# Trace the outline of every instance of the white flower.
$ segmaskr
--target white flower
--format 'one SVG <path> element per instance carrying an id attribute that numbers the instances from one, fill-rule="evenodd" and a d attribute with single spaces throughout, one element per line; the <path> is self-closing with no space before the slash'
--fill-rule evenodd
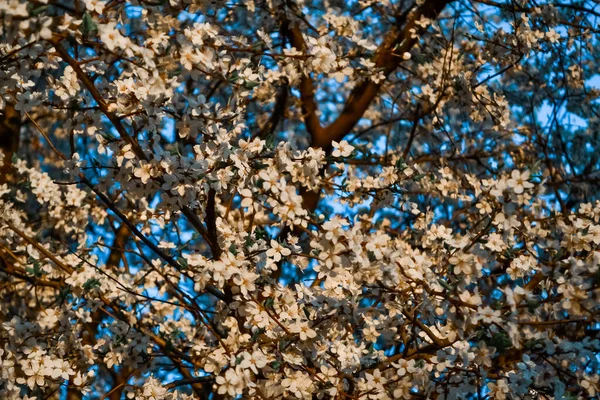
<path id="1" fill-rule="evenodd" d="M 233 278 L 233 282 L 238 286 L 240 290 L 244 295 L 248 295 L 248 293 L 253 291 L 256 289 L 254 281 L 258 278 L 258 275 L 246 269 L 241 269 Z"/>
<path id="2" fill-rule="evenodd" d="M 45 380 L 40 363 L 36 360 L 27 359 L 22 362 L 21 366 L 23 373 L 27 376 L 26 378 L 22 377 L 17 378 L 17 383 L 22 384 L 27 384 L 32 391 L 36 386 L 43 387 L 45 384 Z"/>
<path id="3" fill-rule="evenodd" d="M 581 382 L 581 387 L 582 387 L 587 390 L 589 397 L 594 397 L 599 391 L 600 387 L 599 380 L 600 382 L 600 377 L 597 375 L 590 376 L 586 375 L 584 379 Z"/>
<path id="4" fill-rule="evenodd" d="M 142 183 L 146 184 L 152 175 L 153 172 L 152 165 L 144 161 L 141 161 L 139 167 L 135 168 L 134 175 L 135 176 L 141 179 Z"/>
<path id="5" fill-rule="evenodd" d="M 325 73 L 325 74 L 329 73 L 336 68 L 337 64 L 337 58 L 335 54 L 328 47 L 322 46 L 314 46 L 311 50 L 313 57 L 311 63 L 313 67 L 316 72 Z"/>
<path id="6" fill-rule="evenodd" d="M 299 399 L 309 399 L 311 398 L 309 389 L 312 385 L 312 380 L 308 376 L 304 374 L 300 371 L 285 370 L 285 378 L 281 381 L 281 385 L 285 388 L 286 391 L 291 393 Z M 290 398 L 287 395 L 286 398 Z"/>
<path id="7" fill-rule="evenodd" d="M 471 275 L 474 271 L 474 267 L 473 258 L 470 254 L 466 254 L 461 252 L 456 255 L 452 256 L 449 260 L 450 264 L 454 265 L 454 273 L 457 274 Z"/>
<path id="8" fill-rule="evenodd" d="M 247 369 L 251 369 L 254 373 L 258 374 L 258 369 L 264 368 L 267 364 L 267 358 L 261 350 L 256 350 L 251 354 L 245 351 L 243 354 L 243 361 L 239 364 L 241 368 Z"/>
<path id="9" fill-rule="evenodd" d="M 530 174 L 529 170 L 522 173 L 518 170 L 513 170 L 511 174 L 511 178 L 507 181 L 508 187 L 511 187 L 516 194 L 520 194 L 524 192 L 524 190 L 532 188 L 534 185 L 528 181 Z"/>
<path id="10" fill-rule="evenodd" d="M 333 157 L 347 157 L 351 155 L 355 148 L 346 141 L 342 140 L 341 142 L 332 141 L 332 145 L 334 149 L 332 153 Z"/>
<path id="11" fill-rule="evenodd" d="M 11 15 L 17 17 L 28 17 L 27 6 L 27 2 L 16 0 L 11 0 L 9 1 L 0 1 L 0 13 L 5 13 L 10 16 Z"/>
<path id="12" fill-rule="evenodd" d="M 482 341 L 480 341 L 477 346 L 475 350 L 475 356 L 473 360 L 475 364 L 489 368 L 493 367 L 492 366 L 492 357 L 495 355 L 496 349 L 495 347 L 488 347 L 486 343 Z"/>
<path id="13" fill-rule="evenodd" d="M 493 310 L 491 307 L 487 306 L 483 308 L 479 307 L 477 311 L 478 315 L 478 319 L 490 324 L 495 323 L 500 323 L 501 321 L 501 311 L 499 310 Z"/>
<path id="14" fill-rule="evenodd" d="M 41 104 L 40 95 L 42 95 L 38 92 L 34 92 L 26 91 L 27 92 L 18 93 L 16 96 L 18 102 L 17 103 L 14 108 L 19 111 L 25 112 L 29 112 L 33 110 L 33 108 Z"/>
<path id="15" fill-rule="evenodd" d="M 254 203 L 252 191 L 249 189 L 245 188 L 240 191 L 240 195 L 242 196 L 241 207 L 246 208 L 252 209 Z"/>
<path id="16" fill-rule="evenodd" d="M 242 377 L 238 374 L 237 369 L 229 368 L 224 375 L 220 375 L 216 377 L 216 383 L 218 386 L 218 394 L 227 394 L 231 396 L 236 396 L 241 394 L 244 388 L 244 383 Z"/>
<path id="17" fill-rule="evenodd" d="M 108 352 L 106 356 L 104 357 L 104 361 L 109 369 L 116 365 L 121 365 L 122 361 L 123 354 L 119 352 Z"/>
<path id="18" fill-rule="evenodd" d="M 85 2 L 86 8 L 88 11 L 92 11 L 98 13 L 98 14 L 102 14 L 105 6 L 106 4 L 104 1 L 100 0 L 84 0 Z"/>
<path id="19" fill-rule="evenodd" d="M 271 258 L 276 262 L 280 261 L 283 255 L 285 258 L 291 254 L 291 250 L 283 246 L 278 242 L 274 240 L 271 240 L 270 245 L 271 247 L 267 250 L 266 255 Z"/>
<path id="20" fill-rule="evenodd" d="M 160 381 L 153 377 L 149 377 L 146 381 L 143 386 L 142 391 L 142 395 L 144 400 L 165 400 L 167 393 L 167 389 L 161 385 Z"/>
<path id="21" fill-rule="evenodd" d="M 289 327 L 290 332 L 294 333 L 298 333 L 301 341 L 305 341 L 310 338 L 311 339 L 316 337 L 316 331 L 310 328 L 307 322 L 296 322 Z"/>
<path id="22" fill-rule="evenodd" d="M 482 304 L 482 300 L 476 289 L 476 293 L 472 294 L 467 290 L 463 291 L 459 296 L 459 297 L 462 302 L 470 304 L 475 306 L 479 306 Z"/>
<path id="23" fill-rule="evenodd" d="M 116 48 L 120 48 L 122 49 L 127 46 L 128 42 L 125 38 L 116 27 L 116 22 L 110 22 L 106 24 L 98 24 L 98 33 L 101 40 L 108 49 L 112 51 Z"/>
<path id="24" fill-rule="evenodd" d="M 416 363 L 414 359 L 413 360 L 409 360 L 401 359 L 396 363 L 392 363 L 392 367 L 393 365 L 397 370 L 397 375 L 401 377 L 407 374 L 408 373 L 414 373 L 417 369 L 415 365 Z"/>
<path id="25" fill-rule="evenodd" d="M 385 390 L 383 385 L 387 384 L 387 379 L 381 375 L 381 371 L 379 369 L 375 369 L 372 374 L 367 372 L 365 375 L 367 381 L 366 382 L 368 390 L 374 390 L 378 392 L 382 392 Z"/>
<path id="26" fill-rule="evenodd" d="M 195 64 L 199 64 L 201 57 L 193 47 L 189 46 L 186 46 L 180 49 L 180 61 L 183 66 L 186 70 L 192 70 Z"/>
<path id="27" fill-rule="evenodd" d="M 546 37 L 550 43 L 558 43 L 561 37 L 559 33 L 557 33 L 554 29 L 550 29 L 547 33 L 546 31 Z"/>
<path id="28" fill-rule="evenodd" d="M 490 390 L 490 395 L 493 399 L 504 400 L 507 398 L 507 395 L 510 391 L 507 383 L 505 379 L 500 379 L 495 382 L 491 382 L 487 384 L 487 385 Z"/>

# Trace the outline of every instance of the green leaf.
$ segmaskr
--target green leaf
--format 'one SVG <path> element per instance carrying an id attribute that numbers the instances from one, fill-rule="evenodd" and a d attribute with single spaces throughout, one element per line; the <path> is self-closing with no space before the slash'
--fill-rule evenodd
<path id="1" fill-rule="evenodd" d="M 275 146 L 275 138 L 274 134 L 270 134 L 266 137 L 265 142 L 265 147 L 269 150 L 273 150 Z"/>
<path id="2" fill-rule="evenodd" d="M 541 348 L 545 347 L 544 346 L 544 340 L 534 339 L 526 342 L 525 341 L 524 347 L 529 350 L 532 350 L 539 346 Z"/>
<path id="3" fill-rule="evenodd" d="M 540 305 L 540 303 L 534 300 L 527 300 L 527 305 L 528 309 L 530 312 L 534 312 L 536 308 L 538 308 Z"/>
<path id="4" fill-rule="evenodd" d="M 257 342 L 259 339 L 261 334 L 262 334 L 266 331 L 262 328 L 254 332 L 251 339 L 252 342 Z"/>
<path id="5" fill-rule="evenodd" d="M 305 307 L 302 308 L 304 309 L 302 309 L 307 319 L 310 319 L 310 314 L 309 310 Z"/>
<path id="6" fill-rule="evenodd" d="M 281 362 L 277 361 L 273 361 L 275 362 L 271 362 L 270 366 L 276 371 L 278 371 L 281 367 Z"/>
<path id="7" fill-rule="evenodd" d="M 71 295 L 71 287 L 67 285 L 60 287 L 60 290 L 58 298 L 59 298 L 61 302 L 63 302 L 70 299 Z"/>
<path id="8" fill-rule="evenodd" d="M 97 25 L 96 23 L 88 12 L 87 12 L 83 15 L 82 22 L 82 23 L 80 27 L 81 32 L 85 35 L 87 35 L 94 31 L 97 31 Z"/>
<path id="9" fill-rule="evenodd" d="M 442 279 L 438 279 L 438 283 L 447 290 L 450 291 L 454 290 L 453 289 L 446 281 Z"/>
<path id="10" fill-rule="evenodd" d="M 98 279 L 94 278 L 89 278 L 83 285 L 83 289 L 88 290 L 88 291 L 93 289 L 96 288 L 100 287 L 100 282 Z"/>
<path id="11" fill-rule="evenodd" d="M 347 190 L 347 177 L 344 177 L 340 185 L 342 190 L 345 191 Z"/>
<path id="12" fill-rule="evenodd" d="M 279 342 L 279 351 L 285 351 L 285 350 L 290 342 L 284 338 L 281 338 Z"/>
<path id="13" fill-rule="evenodd" d="M 250 90 L 259 85 L 258 83 L 254 82 L 245 82 L 243 86 L 245 89 L 249 89 Z"/>
<path id="14" fill-rule="evenodd" d="M 255 162 L 254 168 L 258 170 L 262 170 L 263 169 L 268 168 L 269 165 L 265 163 L 257 162 L 256 164 Z"/>
<path id="15" fill-rule="evenodd" d="M 367 255 L 370 262 L 374 262 L 377 261 L 375 254 L 371 251 L 367 251 Z"/>
<path id="16" fill-rule="evenodd" d="M 270 297 L 266 299 L 263 304 L 264 304 L 265 307 L 269 309 L 272 309 L 274 305 L 274 299 Z"/>
<path id="17" fill-rule="evenodd" d="M 30 267 L 26 268 L 26 271 L 32 275 L 33 275 L 36 277 L 41 277 L 43 274 L 44 273 L 41 267 L 39 262 L 35 261 L 37 262 L 34 262 L 33 267 Z"/>
<path id="18" fill-rule="evenodd" d="M 512 342 L 509 337 L 505 332 L 498 332 L 500 333 L 495 333 L 492 337 L 489 342 L 490 345 L 496 348 L 499 353 L 501 353 L 512 347 Z"/>
<path id="19" fill-rule="evenodd" d="M 267 240 L 269 239 L 267 232 L 263 228 L 259 227 L 255 229 L 254 233 L 256 240 L 262 240 L 260 239 Z"/>
<path id="20" fill-rule="evenodd" d="M 182 258 L 179 259 L 179 263 L 181 267 L 182 270 L 186 270 L 189 269 L 189 265 L 186 259 L 182 257 Z"/>
<path id="21" fill-rule="evenodd" d="M 41 6 L 32 10 L 30 13 L 31 16 L 36 16 L 42 13 L 47 10 L 49 6 L 47 5 L 43 6 Z"/>

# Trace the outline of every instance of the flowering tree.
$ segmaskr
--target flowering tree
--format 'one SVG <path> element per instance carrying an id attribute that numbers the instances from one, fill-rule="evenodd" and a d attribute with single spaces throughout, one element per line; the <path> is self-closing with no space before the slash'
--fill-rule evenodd
<path id="1" fill-rule="evenodd" d="M 0 0 L 0 398 L 5 399 L 410 399 L 415 398 L 570 399 L 595 397 L 600 389 L 600 268 L 600 119 L 598 7 L 594 0 L 505 1 L 487 0 L 249 0 L 238 2 L 195 0 Z"/>

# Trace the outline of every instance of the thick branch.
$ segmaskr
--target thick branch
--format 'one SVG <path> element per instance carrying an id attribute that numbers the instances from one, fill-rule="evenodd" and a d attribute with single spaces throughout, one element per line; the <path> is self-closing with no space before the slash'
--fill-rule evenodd
<path id="1" fill-rule="evenodd" d="M 18 111 L 16 111 L 13 104 L 7 103 L 0 116 L 0 149 L 3 154 L 3 161 L 0 161 L 0 184 L 8 182 L 10 178 L 12 167 L 12 162 L 13 154 L 17 151 L 19 143 L 19 136 L 21 123 L 21 119 Z"/>
<path id="2" fill-rule="evenodd" d="M 314 85 L 309 75 L 304 75 L 300 84 L 301 99 L 305 123 L 308 131 L 312 138 L 312 144 L 316 147 L 320 147 L 329 150 L 333 141 L 339 141 L 350 132 L 361 118 L 379 92 L 383 82 L 376 83 L 370 80 L 365 81 L 354 88 L 348 99 L 342 112 L 335 121 L 325 128 L 321 126 L 317 113 L 318 107 L 314 99 Z M 417 42 L 420 35 L 426 29 L 415 24 L 423 17 L 434 20 L 443 9 L 452 0 L 429 0 L 408 15 L 407 22 L 402 26 L 397 26 L 392 29 L 377 50 L 373 60 L 377 68 L 387 76 L 393 72 L 400 64 L 403 59 L 403 54 L 409 51 Z M 284 21 L 284 31 L 293 46 L 300 51 L 305 51 L 306 44 L 298 27 L 289 27 L 289 21 Z"/>
<path id="3" fill-rule="evenodd" d="M 314 89 L 312 80 L 309 74 L 303 74 L 300 83 L 300 87 L 302 110 L 306 127 L 314 142 L 316 138 L 322 136 L 323 129 L 320 123 L 318 115 L 318 107 L 314 99 Z M 290 20 L 284 19 L 282 26 L 282 31 L 287 37 L 293 47 L 302 52 L 306 51 L 306 45 L 300 29 L 296 26 L 290 27 Z"/>

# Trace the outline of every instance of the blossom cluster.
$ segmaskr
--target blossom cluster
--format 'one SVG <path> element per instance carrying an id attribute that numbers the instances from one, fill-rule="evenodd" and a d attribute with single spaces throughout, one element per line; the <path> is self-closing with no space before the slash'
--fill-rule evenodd
<path id="1" fill-rule="evenodd" d="M 592 82 L 598 66 L 594 51 L 600 46 L 592 0 L 575 4 L 426 1 L 359 1 L 346 4 L 324 1 L 211 2 L 184 0 L 126 2 L 97 0 L 0 1 L 0 385 L 0 399 L 109 399 L 185 400 L 209 398 L 300 399 L 527 398 L 594 398 L 600 390 L 598 322 L 600 311 L 600 220 L 598 91 Z"/>

